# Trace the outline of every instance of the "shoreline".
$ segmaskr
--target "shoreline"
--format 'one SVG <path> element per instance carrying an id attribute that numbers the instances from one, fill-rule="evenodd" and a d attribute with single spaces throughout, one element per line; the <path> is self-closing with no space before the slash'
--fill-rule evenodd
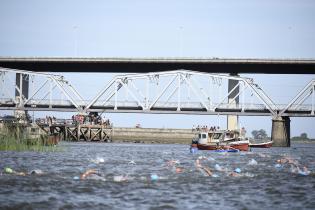
<path id="1" fill-rule="evenodd" d="M 165 144 L 163 143 L 172 144 L 190 144 L 192 140 L 195 136 L 197 132 L 190 129 L 181 129 L 159 128 L 138 128 L 118 127 L 114 127 L 112 135 L 112 143 L 132 143 L 155 144 Z"/>
<path id="2" fill-rule="evenodd" d="M 315 142 L 315 140 L 311 139 L 313 140 L 292 140 L 291 138 L 291 143 L 301 143 L 310 144 L 314 144 Z"/>

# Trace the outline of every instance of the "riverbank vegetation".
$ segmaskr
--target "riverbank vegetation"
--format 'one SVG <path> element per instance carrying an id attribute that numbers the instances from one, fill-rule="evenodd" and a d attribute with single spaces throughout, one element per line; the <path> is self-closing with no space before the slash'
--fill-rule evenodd
<path id="1" fill-rule="evenodd" d="M 6 124 L 2 124 L 0 131 L 0 151 L 44 151 L 57 151 L 58 148 L 53 144 L 50 143 L 47 135 L 39 135 L 35 137 L 31 136 L 28 134 L 26 126 L 22 124 L 14 123 L 4 123 Z"/>
<path id="2" fill-rule="evenodd" d="M 264 139 L 268 138 L 268 136 L 265 130 L 263 129 L 259 129 L 261 130 L 253 130 L 251 133 L 254 139 Z"/>
<path id="3" fill-rule="evenodd" d="M 308 138 L 308 137 L 307 133 L 301 133 L 301 135 L 299 136 L 292 137 L 291 140 L 296 141 L 300 141 L 313 142 L 311 141 L 315 142 L 315 139 L 312 139 Z"/>

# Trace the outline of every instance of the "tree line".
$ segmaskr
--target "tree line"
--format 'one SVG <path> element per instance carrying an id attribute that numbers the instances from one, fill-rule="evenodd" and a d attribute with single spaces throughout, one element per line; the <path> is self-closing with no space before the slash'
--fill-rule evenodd
<path id="1" fill-rule="evenodd" d="M 263 129 L 259 129 L 261 130 L 253 130 L 251 133 L 254 139 L 263 139 L 268 138 L 268 136 L 265 130 Z M 291 140 L 313 140 L 308 137 L 307 133 L 304 132 L 299 135 L 301 136 L 296 136 L 291 138 Z"/>

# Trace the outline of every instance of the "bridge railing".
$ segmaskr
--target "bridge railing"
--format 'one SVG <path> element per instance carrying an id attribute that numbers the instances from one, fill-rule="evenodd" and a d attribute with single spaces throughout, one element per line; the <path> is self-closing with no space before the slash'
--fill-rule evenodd
<path id="1" fill-rule="evenodd" d="M 44 99 L 31 99 L 24 105 L 52 105 L 69 106 L 73 105 L 73 103 L 69 100 L 62 100 L 58 99 L 54 100 Z M 88 100 L 76 100 L 76 104 L 80 106 L 84 106 Z"/>
<path id="2" fill-rule="evenodd" d="M 18 102 L 19 101 L 14 98 L 0 98 L 0 104 L 17 104 Z"/>
<path id="3" fill-rule="evenodd" d="M 229 109 L 252 110 L 267 110 L 266 105 L 262 104 L 244 103 L 244 104 L 214 103 L 213 102 L 212 106 L 218 109 Z M 49 100 L 47 99 L 43 100 L 39 100 L 31 99 L 26 105 L 33 107 L 40 106 L 59 106 L 72 107 L 73 105 L 70 100 Z M 152 109 L 158 108 L 162 109 L 173 108 L 171 109 L 177 108 L 178 104 L 177 102 L 167 102 L 159 101 L 161 102 L 156 102 Z M 191 102 L 181 102 L 181 109 L 203 109 L 203 103 L 190 101 Z M 312 104 L 308 104 L 300 105 L 295 107 L 294 104 L 286 110 L 291 112 L 298 111 L 312 111 Z M 92 108 L 99 107 L 99 109 L 112 107 L 116 106 L 114 101 L 98 101 L 94 103 Z M 116 104 L 118 108 L 139 107 L 138 103 L 135 101 L 117 101 Z M 14 106 L 18 105 L 18 100 L 14 98 L 0 98 L 0 105 L 9 105 Z M 81 101 L 77 101 L 77 104 L 83 107 L 83 106 L 89 102 L 88 100 L 83 100 Z M 288 105 L 285 104 L 278 104 L 279 111 L 283 109 Z M 152 103 L 152 101 L 141 101 L 143 104 L 148 103 Z"/>
<path id="4" fill-rule="evenodd" d="M 53 124 L 74 124 L 74 121 L 71 119 L 55 119 L 54 121 L 53 119 Z M 37 123 L 44 124 L 48 124 L 48 120 L 45 118 L 36 118 L 35 121 Z"/>

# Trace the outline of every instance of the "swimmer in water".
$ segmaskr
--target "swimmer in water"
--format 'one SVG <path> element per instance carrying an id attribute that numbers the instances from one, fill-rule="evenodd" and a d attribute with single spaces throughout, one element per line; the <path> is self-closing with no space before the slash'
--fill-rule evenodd
<path id="1" fill-rule="evenodd" d="M 298 161 L 293 159 L 294 158 L 288 157 L 284 157 L 282 158 L 277 160 L 278 163 L 282 164 L 287 163 L 297 165 L 299 165 L 299 162 Z"/>
<path id="2" fill-rule="evenodd" d="M 79 179 L 84 180 L 84 179 L 97 180 L 106 181 L 106 179 L 95 169 L 90 169 L 88 170 L 81 175 Z"/>
<path id="3" fill-rule="evenodd" d="M 195 162 L 196 167 L 199 171 L 200 169 L 203 170 L 208 176 L 212 176 L 213 175 L 211 171 L 208 167 L 202 166 L 200 162 L 200 159 L 197 159 Z"/>
<path id="4" fill-rule="evenodd" d="M 31 171 L 28 173 L 31 175 L 43 175 L 44 174 L 42 170 L 38 169 L 35 169 Z"/>
<path id="5" fill-rule="evenodd" d="M 294 173 L 304 175 L 308 175 L 312 172 L 305 166 L 304 166 L 301 164 L 296 160 L 290 157 L 283 157 L 285 158 L 278 159 L 277 162 L 281 164 L 285 164 L 286 163 L 290 164 L 291 168 L 291 172 Z"/>
<path id="6" fill-rule="evenodd" d="M 227 175 L 234 177 L 238 177 L 242 176 L 238 173 L 233 171 L 234 172 L 232 172 Z"/>
<path id="7" fill-rule="evenodd" d="M 303 166 L 303 170 L 301 170 L 298 168 L 300 170 L 300 174 L 301 172 L 305 175 L 308 175 L 312 172 L 305 166 Z"/>
<path id="8" fill-rule="evenodd" d="M 175 171 L 176 173 L 180 173 L 184 172 L 184 169 L 181 167 L 176 167 Z"/>
<path id="9" fill-rule="evenodd" d="M 173 166 L 180 163 L 178 160 L 170 160 L 166 162 L 166 165 L 169 167 Z"/>
<path id="10" fill-rule="evenodd" d="M 113 177 L 113 181 L 116 182 L 125 182 L 129 180 L 128 175 L 117 175 Z"/>
<path id="11" fill-rule="evenodd" d="M 80 178 L 81 180 L 85 179 L 89 176 L 94 175 L 92 174 L 96 175 L 99 173 L 95 170 L 97 169 L 90 169 L 88 170 L 81 175 Z"/>
<path id="12" fill-rule="evenodd" d="M 228 172 L 228 169 L 223 167 L 218 164 L 215 164 L 215 168 L 217 171 L 224 172 Z"/>
<path id="13" fill-rule="evenodd" d="M 305 176 L 310 174 L 311 173 L 306 166 L 303 166 L 302 170 L 299 166 L 295 165 L 292 164 L 291 167 L 291 172 L 296 174 L 305 175 Z"/>
<path id="14" fill-rule="evenodd" d="M 6 167 L 5 169 L 4 167 L 4 172 L 8 174 L 12 174 L 21 176 L 25 176 L 27 174 L 23 172 L 19 172 L 15 171 L 12 169 L 8 167 Z"/>

